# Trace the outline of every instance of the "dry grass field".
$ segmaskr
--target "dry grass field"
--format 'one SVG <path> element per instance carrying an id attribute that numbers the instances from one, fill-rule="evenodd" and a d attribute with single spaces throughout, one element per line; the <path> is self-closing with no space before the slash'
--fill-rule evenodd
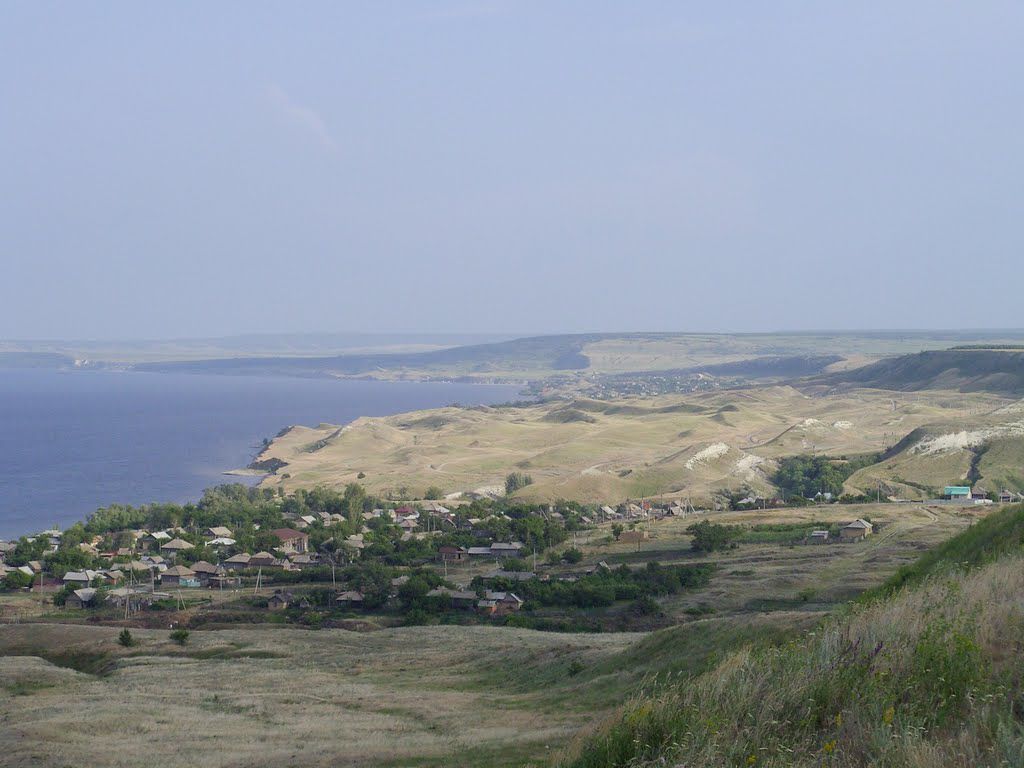
<path id="1" fill-rule="evenodd" d="M 588 697 L 589 707 L 565 707 L 583 685 L 565 673 L 572 659 L 591 667 L 636 643 L 636 635 L 563 635 L 484 627 L 428 627 L 363 633 L 275 628 L 194 632 L 184 649 L 168 641 L 167 631 L 135 630 L 140 646 L 126 650 L 116 644 L 117 628 L 74 625 L 23 624 L 0 627 L 0 739 L 4 746 L 0 764 L 10 766 L 245 766 L 514 765 L 562 746 L 580 726 L 605 708 Z M 80 672 L 58 664 L 87 665 L 100 674 Z M 43 654 L 59 663 L 54 665 L 37 657 L 18 657 L 11 653 Z"/>
<path id="2" fill-rule="evenodd" d="M 803 453 L 839 455 L 881 451 L 894 446 L 912 431 L 935 425 L 940 434 L 974 429 L 975 423 L 1014 425 L 1022 418 L 1010 400 L 991 395 L 928 391 L 909 393 L 862 390 L 814 396 L 786 385 L 693 395 L 605 401 L 559 401 L 521 407 L 448 408 L 380 418 L 362 418 L 347 426 L 295 427 L 274 441 L 260 457 L 288 463 L 263 484 L 291 489 L 320 485 L 339 486 L 358 480 L 376 494 L 414 495 L 436 485 L 448 493 L 501 486 L 507 473 L 517 470 L 531 474 L 534 484 L 518 492 L 524 500 L 547 501 L 561 498 L 600 503 L 638 497 L 691 497 L 695 503 L 711 504 L 711 496 L 725 487 L 771 494 L 770 476 L 779 457 Z M 976 446 L 952 444 L 936 452 L 912 451 L 890 471 L 872 469 L 855 478 L 851 488 L 872 489 L 882 478 L 906 498 L 927 498 L 922 486 L 940 487 L 966 476 Z M 1018 443 L 1022 436 L 1015 433 L 1007 436 Z"/>

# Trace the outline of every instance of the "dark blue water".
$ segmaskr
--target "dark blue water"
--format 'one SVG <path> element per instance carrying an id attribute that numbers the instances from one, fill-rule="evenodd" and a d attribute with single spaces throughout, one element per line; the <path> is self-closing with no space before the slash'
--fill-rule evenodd
<path id="1" fill-rule="evenodd" d="M 196 500 L 207 486 L 239 480 L 222 475 L 224 471 L 245 466 L 259 449 L 260 442 L 288 425 L 345 424 L 360 416 L 377 416 L 452 404 L 487 404 L 517 399 L 517 387 L 463 384 L 338 381 L 273 377 L 240 377 L 104 372 L 0 371 L 0 538 L 10 538 L 57 524 L 65 526 L 112 502 L 135 503 Z"/>

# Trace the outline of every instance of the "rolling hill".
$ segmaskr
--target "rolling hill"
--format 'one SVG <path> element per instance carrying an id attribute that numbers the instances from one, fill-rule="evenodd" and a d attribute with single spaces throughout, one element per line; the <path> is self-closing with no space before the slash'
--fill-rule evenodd
<path id="1" fill-rule="evenodd" d="M 928 351 L 885 359 L 859 368 L 821 377 L 819 382 L 836 386 L 852 386 L 907 391 L 917 391 L 929 389 L 974 392 L 984 391 L 1012 395 L 1024 395 L 1024 349 L 956 348 L 945 350 Z"/>
<path id="2" fill-rule="evenodd" d="M 606 503 L 634 497 L 687 497 L 711 504 L 723 489 L 774 494 L 771 476 L 780 457 L 811 453 L 833 456 L 885 452 L 886 460 L 852 475 L 847 484 L 873 492 L 881 479 L 890 493 L 920 499 L 965 476 L 972 467 L 973 448 L 946 451 L 941 440 L 929 451 L 904 441 L 908 433 L 924 438 L 981 429 L 993 446 L 988 465 L 979 459 L 978 466 L 991 477 L 1007 477 L 1007 487 L 1019 488 L 1009 477 L 1019 441 L 1017 404 L 988 394 L 900 393 L 863 389 L 830 396 L 812 396 L 786 385 L 689 395 L 597 401 L 580 398 L 506 407 L 448 408 L 382 418 L 364 418 L 345 426 L 294 427 L 273 441 L 258 459 L 278 468 L 263 484 L 287 489 L 359 482 L 374 492 L 405 497 L 435 486 L 448 493 L 503 487 L 505 475 L 515 470 L 529 474 L 534 482 L 516 493 L 525 500 L 550 501 L 561 499 Z"/>

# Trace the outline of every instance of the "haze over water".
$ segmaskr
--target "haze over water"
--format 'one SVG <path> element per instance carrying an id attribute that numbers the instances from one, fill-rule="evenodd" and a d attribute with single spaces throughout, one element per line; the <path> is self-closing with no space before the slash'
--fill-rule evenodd
<path id="1" fill-rule="evenodd" d="M 8 539 L 56 524 L 63 527 L 110 503 L 182 502 L 199 498 L 204 487 L 247 479 L 222 475 L 226 471 L 247 465 L 264 439 L 293 424 L 347 423 L 360 416 L 376 416 L 447 405 L 496 403 L 516 399 L 518 390 L 515 386 L 326 380 L 277 377 L 235 377 L 132 373 L 25 370 L 0 372 L 0 531 L 0 537 Z"/>

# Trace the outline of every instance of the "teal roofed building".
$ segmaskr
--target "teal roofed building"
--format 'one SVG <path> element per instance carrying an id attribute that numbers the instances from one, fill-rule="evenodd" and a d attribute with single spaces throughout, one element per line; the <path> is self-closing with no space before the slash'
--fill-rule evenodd
<path id="1" fill-rule="evenodd" d="M 967 486 L 946 486 L 943 492 L 943 496 L 952 499 L 971 499 L 971 488 Z"/>

